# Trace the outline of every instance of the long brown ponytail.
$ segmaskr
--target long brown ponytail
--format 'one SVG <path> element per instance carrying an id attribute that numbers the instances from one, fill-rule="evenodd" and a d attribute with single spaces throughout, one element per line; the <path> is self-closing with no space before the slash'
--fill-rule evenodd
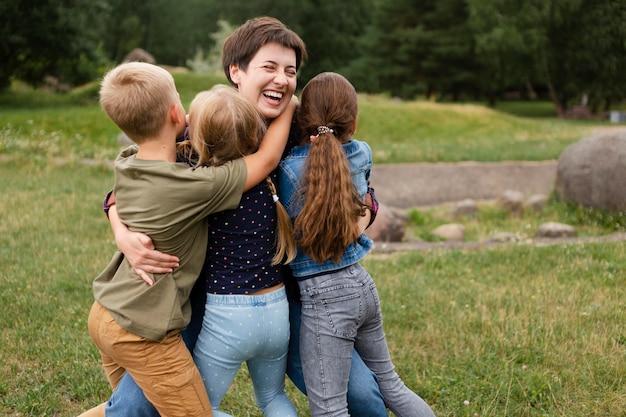
<path id="1" fill-rule="evenodd" d="M 301 190 L 304 196 L 303 208 L 295 219 L 294 230 L 297 242 L 304 252 L 320 264 L 330 259 L 338 263 L 347 246 L 355 242 L 360 234 L 357 223 L 364 210 L 364 205 L 354 186 L 348 161 L 341 145 L 348 142 L 353 134 L 358 113 L 356 91 L 346 78 L 336 73 L 322 73 L 312 79 L 303 89 L 297 119 L 303 133 L 303 142 L 307 143 L 312 138 L 310 149 L 301 183 Z"/>

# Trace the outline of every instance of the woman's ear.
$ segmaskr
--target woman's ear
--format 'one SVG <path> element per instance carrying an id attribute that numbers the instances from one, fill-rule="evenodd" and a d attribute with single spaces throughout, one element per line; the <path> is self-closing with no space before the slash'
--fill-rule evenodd
<path id="1" fill-rule="evenodd" d="M 240 75 L 239 73 L 240 69 L 238 65 L 232 64 L 229 66 L 229 70 L 230 78 L 234 84 L 239 85 L 240 81 Z"/>

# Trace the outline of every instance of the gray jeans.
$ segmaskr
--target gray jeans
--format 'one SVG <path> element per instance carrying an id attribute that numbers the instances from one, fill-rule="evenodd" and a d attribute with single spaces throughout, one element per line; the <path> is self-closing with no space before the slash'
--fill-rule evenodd
<path id="1" fill-rule="evenodd" d="M 379 387 L 387 406 L 398 417 L 433 417 L 434 413 L 419 396 L 406 387 L 394 369 L 385 338 L 379 300 L 375 284 L 368 272 L 357 263 L 346 268 L 323 275 L 315 276 L 299 282 L 302 305 L 302 313 L 300 333 L 300 349 L 304 377 L 309 401 L 311 416 L 348 416 L 347 405 L 347 388 L 352 356 L 354 347 L 368 367 L 377 375 Z"/>

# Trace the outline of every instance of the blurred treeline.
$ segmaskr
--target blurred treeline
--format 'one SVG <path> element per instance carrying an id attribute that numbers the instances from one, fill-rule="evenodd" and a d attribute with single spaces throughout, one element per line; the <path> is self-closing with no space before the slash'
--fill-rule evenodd
<path id="1" fill-rule="evenodd" d="M 268 15 L 280 19 L 303 38 L 311 55 L 300 71 L 299 86 L 321 71 L 336 71 L 348 76 L 360 92 L 386 94 L 406 99 L 422 97 L 434 100 L 479 100 L 492 104 L 507 97 L 528 98 L 542 97 L 552 100 L 559 115 L 563 116 L 574 106 L 584 105 L 593 113 L 603 112 L 624 101 L 626 92 L 626 0 L 226 0 L 0 0 L 0 89 L 5 89 L 16 79 L 37 87 L 47 77 L 53 77 L 63 85 L 74 86 L 98 79 L 106 69 L 119 62 L 133 49 L 141 48 L 153 55 L 159 64 L 185 67 L 197 71 L 218 69 L 221 41 L 236 27 L 253 16 Z"/>

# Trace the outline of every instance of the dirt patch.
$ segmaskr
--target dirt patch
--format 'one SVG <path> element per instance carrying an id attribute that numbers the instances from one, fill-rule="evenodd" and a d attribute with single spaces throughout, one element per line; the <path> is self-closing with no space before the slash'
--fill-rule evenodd
<path id="1" fill-rule="evenodd" d="M 551 246 L 553 245 L 595 243 L 604 242 L 621 242 L 626 240 L 626 233 L 617 233 L 608 235 L 587 237 L 559 238 L 547 238 L 527 239 L 517 242 L 498 242 L 494 241 L 474 242 L 431 242 L 421 241 L 399 242 L 375 242 L 370 255 L 377 256 L 389 254 L 397 252 L 418 251 L 429 251 L 458 249 L 463 250 L 475 250 L 515 245 Z"/>

